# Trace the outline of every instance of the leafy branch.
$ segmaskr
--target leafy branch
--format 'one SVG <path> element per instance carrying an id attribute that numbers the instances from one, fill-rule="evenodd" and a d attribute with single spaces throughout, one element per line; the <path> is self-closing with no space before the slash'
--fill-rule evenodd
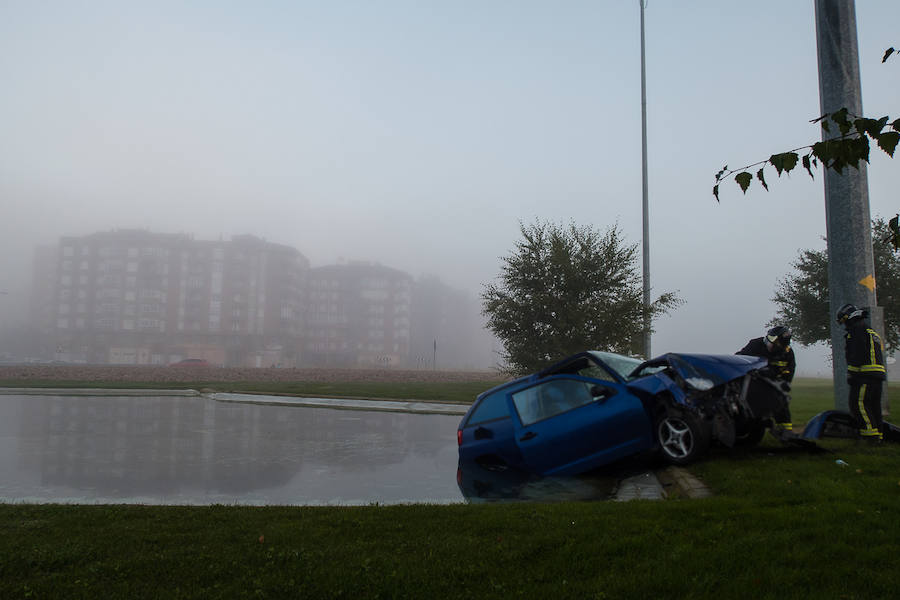
<path id="1" fill-rule="evenodd" d="M 719 202 L 719 184 L 732 176 L 745 194 L 753 180 L 752 171 L 756 169 L 756 179 L 768 191 L 765 173 L 766 166 L 772 165 L 779 177 L 784 173 L 790 173 L 799 163 L 814 178 L 813 169 L 822 166 L 840 173 L 847 167 L 859 169 L 859 161 L 869 162 L 871 139 L 879 148 L 892 157 L 900 139 L 900 118 L 889 123 L 888 115 L 877 120 L 850 114 L 845 107 L 835 112 L 826 114 L 809 122 L 820 123 L 825 134 L 829 134 L 836 128 L 838 136 L 785 152 L 774 154 L 767 159 L 736 169 L 729 169 L 727 165 L 716 174 L 713 194 Z"/>
<path id="2" fill-rule="evenodd" d="M 851 114 L 846 107 L 835 112 L 826 114 L 810 121 L 821 125 L 825 138 L 835 127 L 838 135 L 816 143 L 773 155 L 767 159 L 736 169 L 729 169 L 726 164 L 715 176 L 715 183 L 712 192 L 719 203 L 719 185 L 729 178 L 733 178 L 745 195 L 753 180 L 752 171 L 756 169 L 755 177 L 768 192 L 768 185 L 765 178 L 765 168 L 770 165 L 775 168 L 777 175 L 791 172 L 799 162 L 814 180 L 813 169 L 821 166 L 825 169 L 831 169 L 840 174 L 847 167 L 859 169 L 859 161 L 869 162 L 871 140 L 893 159 L 895 149 L 900 141 L 900 118 L 889 123 L 890 117 L 886 116 L 879 119 L 873 119 Z M 890 236 L 884 240 L 889 242 L 900 251 L 900 213 L 889 221 Z M 882 59 L 883 64 L 894 54 L 900 55 L 899 51 L 890 46 L 885 52 Z"/>
<path id="3" fill-rule="evenodd" d="M 858 169 L 860 161 L 869 162 L 870 140 L 875 142 L 879 148 L 892 157 L 900 139 L 900 118 L 888 123 L 889 116 L 873 119 L 851 115 L 846 108 L 824 115 L 810 122 L 820 124 L 826 135 L 836 128 L 838 136 L 785 152 L 771 155 L 768 159 L 736 169 L 729 169 L 727 165 L 716 174 L 713 195 L 719 202 L 719 184 L 732 176 L 745 195 L 753 180 L 752 170 L 756 169 L 756 180 L 768 191 L 765 173 L 766 166 L 774 167 L 779 178 L 783 173 L 789 173 L 799 164 L 814 178 L 813 169 L 822 166 L 840 173 L 846 168 L 850 167 Z M 887 240 L 896 248 L 900 250 L 900 226 L 897 215 L 889 222 L 890 236 Z M 890 54 L 885 53 L 885 61 Z M 892 47 L 887 52 L 894 52 Z"/>

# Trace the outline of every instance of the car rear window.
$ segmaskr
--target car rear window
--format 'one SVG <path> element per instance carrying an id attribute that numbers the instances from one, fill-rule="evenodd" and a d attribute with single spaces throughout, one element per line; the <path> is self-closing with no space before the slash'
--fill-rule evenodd
<path id="1" fill-rule="evenodd" d="M 483 398 L 470 416 L 466 424 L 468 426 L 474 425 L 498 419 L 509 417 L 509 413 L 506 400 L 506 394 L 507 390 L 498 390 Z"/>

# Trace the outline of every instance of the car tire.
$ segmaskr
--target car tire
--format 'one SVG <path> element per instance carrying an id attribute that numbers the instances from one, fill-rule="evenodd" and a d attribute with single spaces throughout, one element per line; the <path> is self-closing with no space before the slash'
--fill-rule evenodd
<path id="1" fill-rule="evenodd" d="M 698 416 L 685 412 L 670 412 L 663 415 L 657 422 L 655 429 L 660 448 L 660 453 L 664 461 L 676 465 L 685 465 L 694 461 L 708 449 L 710 442 L 709 430 Z"/>
<path id="2" fill-rule="evenodd" d="M 749 423 L 745 431 L 736 437 L 735 446 L 750 447 L 757 445 L 763 438 L 767 429 L 766 422 L 762 421 L 753 421 L 755 422 Z"/>

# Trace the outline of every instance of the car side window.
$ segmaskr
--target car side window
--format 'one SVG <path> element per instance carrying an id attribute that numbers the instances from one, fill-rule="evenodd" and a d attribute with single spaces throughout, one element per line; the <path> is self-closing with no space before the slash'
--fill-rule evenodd
<path id="1" fill-rule="evenodd" d="M 584 377 L 615 382 L 615 378 L 605 369 L 598 365 L 591 365 L 579 370 L 577 374 Z"/>
<path id="2" fill-rule="evenodd" d="M 583 381 L 566 379 L 558 379 L 545 382 L 513 394 L 512 399 L 523 425 L 527 426 L 534 423 L 589 403 L 594 400 L 590 392 L 591 384 Z"/>
<path id="3" fill-rule="evenodd" d="M 506 401 L 506 390 L 500 390 L 483 398 L 479 404 L 474 410 L 466 424 L 468 426 L 498 419 L 508 417 L 509 413 Z"/>

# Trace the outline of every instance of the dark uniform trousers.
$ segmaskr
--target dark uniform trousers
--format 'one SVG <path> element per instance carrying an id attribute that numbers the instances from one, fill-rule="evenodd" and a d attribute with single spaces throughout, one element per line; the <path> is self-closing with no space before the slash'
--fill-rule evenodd
<path id="1" fill-rule="evenodd" d="M 855 376 L 851 376 L 849 380 L 850 389 L 849 394 L 849 411 L 858 425 L 860 437 L 870 439 L 882 439 L 883 435 L 881 401 L 883 381 L 879 379 Z"/>

